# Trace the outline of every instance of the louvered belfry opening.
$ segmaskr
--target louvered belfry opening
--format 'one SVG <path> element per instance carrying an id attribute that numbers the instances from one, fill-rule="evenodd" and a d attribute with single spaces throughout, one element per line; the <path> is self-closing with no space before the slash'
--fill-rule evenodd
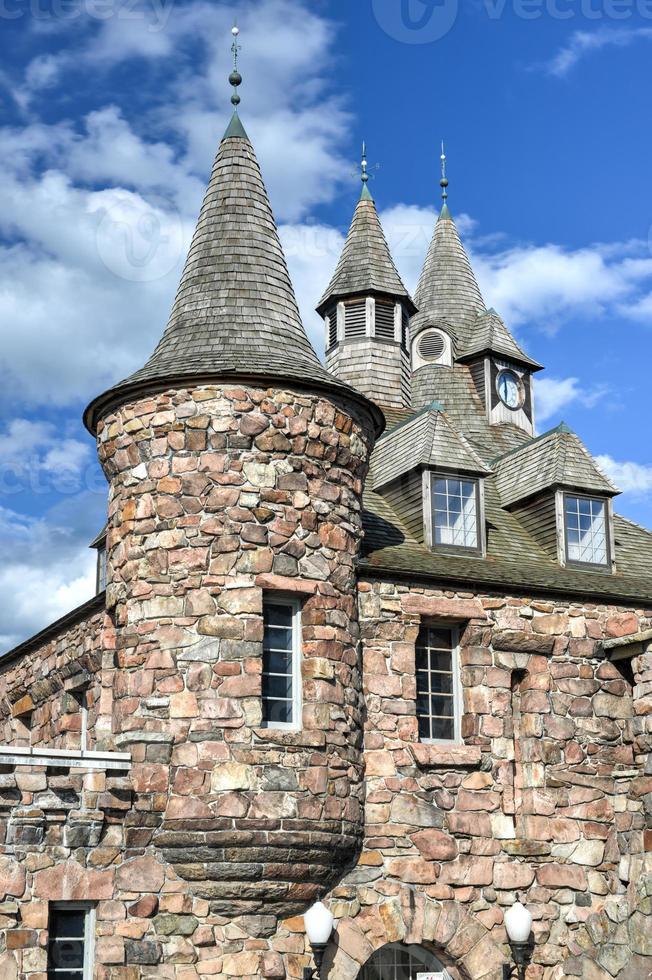
<path id="1" fill-rule="evenodd" d="M 366 299 L 349 301 L 344 304 L 344 333 L 346 339 L 352 339 L 366 336 Z"/>
<path id="2" fill-rule="evenodd" d="M 337 304 L 330 309 L 326 315 L 327 319 L 327 333 L 328 347 L 329 349 L 333 347 L 337 344 L 338 340 L 337 313 Z"/>
<path id="3" fill-rule="evenodd" d="M 375 304 L 375 336 L 380 339 L 392 341 L 395 339 L 395 303 L 387 300 L 376 299 Z"/>

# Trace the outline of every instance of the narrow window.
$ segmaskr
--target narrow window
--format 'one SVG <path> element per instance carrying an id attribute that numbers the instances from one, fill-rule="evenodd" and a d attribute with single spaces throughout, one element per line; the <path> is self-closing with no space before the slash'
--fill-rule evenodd
<path id="1" fill-rule="evenodd" d="M 350 339 L 364 337 L 366 334 L 366 299 L 358 301 L 352 301 L 345 304 L 345 338 Z"/>
<path id="2" fill-rule="evenodd" d="M 104 591 L 106 587 L 107 575 L 107 556 L 106 543 L 104 543 L 97 548 L 97 593 Z"/>
<path id="3" fill-rule="evenodd" d="M 47 980 L 91 980 L 93 973 L 92 953 L 94 928 L 93 923 L 93 909 L 87 906 L 77 905 L 62 906 L 54 905 L 50 908 L 47 971 Z"/>
<path id="4" fill-rule="evenodd" d="M 395 304 L 377 299 L 375 303 L 375 336 L 381 339 L 392 341 L 395 339 Z"/>
<path id="5" fill-rule="evenodd" d="M 300 606 L 296 601 L 265 600 L 263 609 L 264 627 L 262 688 L 262 720 L 264 726 L 276 728 L 299 728 L 301 721 L 301 675 Z"/>
<path id="6" fill-rule="evenodd" d="M 564 522 L 566 545 L 566 557 L 568 562 L 586 565 L 607 566 L 609 562 L 609 551 L 607 531 L 607 503 L 604 499 L 566 495 L 564 497 Z"/>
<path id="7" fill-rule="evenodd" d="M 435 547 L 463 549 L 474 551 L 480 551 L 479 518 L 479 489 L 477 480 L 452 477 L 432 476 L 432 540 Z"/>
<path id="8" fill-rule="evenodd" d="M 457 638 L 453 629 L 422 625 L 416 642 L 416 660 L 417 713 L 419 736 L 422 741 L 461 741 L 461 722 L 459 706 L 459 688 Z"/>

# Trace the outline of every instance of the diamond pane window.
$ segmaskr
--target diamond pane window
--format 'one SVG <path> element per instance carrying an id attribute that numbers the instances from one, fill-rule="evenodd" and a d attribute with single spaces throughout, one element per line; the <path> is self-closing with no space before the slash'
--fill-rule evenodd
<path id="1" fill-rule="evenodd" d="M 300 613 L 298 604 L 291 601 L 265 600 L 263 610 L 264 629 L 262 687 L 262 725 L 269 727 L 299 727 L 301 711 L 300 627 Z"/>
<path id="2" fill-rule="evenodd" d="M 609 562 L 609 550 L 607 530 L 607 502 L 597 498 L 564 495 L 564 522 L 566 541 L 566 552 L 568 561 L 584 564 L 607 566 Z"/>
<path id="3" fill-rule="evenodd" d="M 476 480 L 432 476 L 432 504 L 433 542 L 434 546 L 460 548 L 474 550 L 479 548 L 479 527 L 478 484 Z"/>
<path id="4" fill-rule="evenodd" d="M 424 741 L 453 741 L 459 739 L 459 688 L 457 674 L 457 658 L 456 639 L 452 629 L 423 626 L 420 630 L 416 645 L 416 659 L 417 715 L 420 739 Z"/>

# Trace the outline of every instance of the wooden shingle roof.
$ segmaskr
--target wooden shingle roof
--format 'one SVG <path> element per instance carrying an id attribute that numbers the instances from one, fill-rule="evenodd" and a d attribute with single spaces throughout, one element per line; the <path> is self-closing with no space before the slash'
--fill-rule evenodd
<path id="1" fill-rule="evenodd" d="M 458 355 L 458 360 L 470 360 L 484 353 L 490 353 L 498 355 L 525 366 L 534 371 L 542 370 L 542 366 L 527 355 L 518 344 L 495 310 L 490 309 L 479 314 L 470 331 L 470 335 L 465 347 Z"/>
<path id="2" fill-rule="evenodd" d="M 620 492 L 601 471 L 577 435 L 563 423 L 556 428 L 529 442 L 495 461 L 496 480 L 502 503 L 506 507 L 553 487 L 563 487 L 614 496 Z"/>
<path id="3" fill-rule="evenodd" d="M 156 389 L 192 378 L 193 382 L 230 375 L 288 379 L 319 387 L 336 388 L 365 403 L 382 428 L 382 413 L 361 395 L 326 372 L 305 334 L 269 200 L 255 153 L 237 114 L 233 117 L 218 151 L 169 321 L 162 338 L 145 366 L 92 402 L 85 414 L 86 425 L 94 431 L 99 413 L 142 390 Z"/>
<path id="4" fill-rule="evenodd" d="M 365 185 L 360 199 L 356 207 L 343 250 L 331 280 L 317 307 L 317 311 L 321 314 L 332 301 L 351 295 L 362 294 L 370 295 L 378 293 L 404 299 L 411 315 L 417 310 L 405 287 L 393 261 L 376 209 L 374 201 Z"/>
<path id="5" fill-rule="evenodd" d="M 413 338 L 422 330 L 439 320 L 450 321 L 459 336 L 462 347 L 466 346 L 469 331 L 479 312 L 487 308 L 454 222 L 445 204 L 436 225 L 416 291 L 415 300 L 419 313 L 411 320 L 411 330 Z"/>
<path id="6" fill-rule="evenodd" d="M 462 434 L 456 430 L 443 412 L 441 406 L 435 403 L 393 429 L 378 442 L 373 454 L 372 471 L 373 488 L 377 490 L 420 465 L 486 475 L 491 472 Z"/>

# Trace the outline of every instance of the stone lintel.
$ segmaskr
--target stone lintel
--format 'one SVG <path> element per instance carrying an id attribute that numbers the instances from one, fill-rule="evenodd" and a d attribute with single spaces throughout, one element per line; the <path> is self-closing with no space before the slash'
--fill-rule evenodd
<path id="1" fill-rule="evenodd" d="M 625 636 L 611 638 L 603 641 L 603 648 L 606 652 L 618 650 L 625 647 L 640 645 L 652 641 L 652 628 L 644 631 L 639 632 Z"/>
<path id="2" fill-rule="evenodd" d="M 449 746 L 441 744 L 413 743 L 409 747 L 417 765 L 422 768 L 449 767 L 471 767 L 479 765 L 481 761 L 481 747 L 473 745 L 457 745 Z"/>
<path id="3" fill-rule="evenodd" d="M 259 574 L 256 578 L 256 585 L 265 590 L 280 592 L 302 593 L 308 595 L 316 594 L 319 586 L 318 582 L 311 580 L 299 579 L 286 576 L 269 573 Z"/>
<path id="4" fill-rule="evenodd" d="M 474 619 L 487 620 L 487 615 L 481 603 L 475 600 L 461 599 L 452 599 L 411 594 L 403 597 L 402 602 L 403 609 L 406 613 L 429 617 L 463 621 Z"/>
<path id="5" fill-rule="evenodd" d="M 12 717 L 16 718 L 32 712 L 35 706 L 33 699 L 30 694 L 26 694 L 13 704 L 12 703 L 11 710 Z"/>

